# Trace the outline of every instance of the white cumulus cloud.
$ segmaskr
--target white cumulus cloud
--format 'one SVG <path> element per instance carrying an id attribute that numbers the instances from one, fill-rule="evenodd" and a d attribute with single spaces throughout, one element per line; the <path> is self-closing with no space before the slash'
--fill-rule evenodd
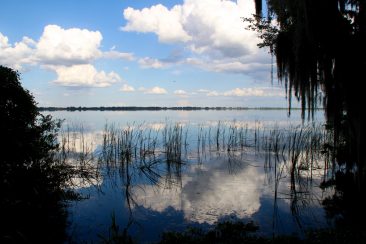
<path id="1" fill-rule="evenodd" d="M 1 33 L 0 34 L 0 48 L 4 48 L 8 47 L 9 43 L 8 45 L 8 38 Z"/>
<path id="2" fill-rule="evenodd" d="M 121 80 L 120 76 L 114 72 L 107 73 L 104 71 L 97 71 L 93 65 L 89 64 L 80 64 L 82 65 L 64 66 L 54 66 L 49 68 L 53 69 L 56 73 L 58 78 L 52 82 L 63 86 L 94 87 L 107 87 L 116 82 Z"/>
<path id="3" fill-rule="evenodd" d="M 24 36 L 20 42 L 10 43 L 8 37 L 0 33 L 0 65 L 8 66 L 21 71 L 25 65 L 37 66 L 48 69 L 56 73 L 57 79 L 53 83 L 65 86 L 94 87 L 103 87 L 110 86 L 111 84 L 121 80 L 120 76 L 114 72 L 97 71 L 92 63 L 96 60 L 101 58 L 108 59 L 122 59 L 131 61 L 135 59 L 133 53 L 115 51 L 115 47 L 108 51 L 103 52 L 100 48 L 103 37 L 99 31 L 94 31 L 86 29 L 73 28 L 65 29 L 57 25 L 48 25 L 44 27 L 43 33 L 37 42 L 28 37 Z"/>
<path id="4" fill-rule="evenodd" d="M 134 92 L 135 90 L 135 88 L 129 85 L 125 84 L 124 84 L 120 90 L 124 92 Z"/>
<path id="5" fill-rule="evenodd" d="M 131 61 L 135 59 L 134 55 L 131 53 L 124 52 L 120 52 L 113 50 L 102 53 L 104 54 L 102 56 L 102 57 L 108 59 L 122 59 Z"/>
<path id="6" fill-rule="evenodd" d="M 181 97 L 187 97 L 188 95 L 188 93 L 186 91 L 182 90 L 176 90 L 175 89 L 174 94 Z"/>
<path id="7" fill-rule="evenodd" d="M 136 9 L 129 7 L 124 10 L 124 17 L 127 23 L 120 29 L 124 31 L 133 31 L 143 33 L 154 33 L 162 43 L 179 44 L 184 52 L 180 59 L 176 59 L 172 60 L 168 58 L 157 59 L 154 57 L 146 57 L 139 60 L 139 64 L 145 68 L 160 68 L 169 67 L 175 65 L 187 65 L 214 72 L 239 73 L 247 75 L 251 77 L 253 81 L 268 81 L 270 78 L 270 73 L 272 60 L 267 50 L 261 50 L 256 46 L 260 41 L 256 32 L 245 29 L 248 23 L 243 22 L 242 17 L 251 17 L 255 12 L 254 2 L 247 0 L 185 0 L 181 3 L 169 8 L 161 4 L 155 5 L 141 9 Z"/>
<path id="8" fill-rule="evenodd" d="M 36 44 L 33 40 L 27 37 L 23 37 L 22 41 L 14 43 L 15 44 L 10 44 L 7 36 L 4 36 L 0 31 L 0 64 L 2 65 L 11 67 L 15 69 L 21 69 L 23 64 L 34 64 L 35 62 L 34 51 L 33 46 Z"/>
<path id="9" fill-rule="evenodd" d="M 182 6 L 178 5 L 169 10 L 164 6 L 160 4 L 152 6 L 151 8 L 145 8 L 141 10 L 136 10 L 130 7 L 124 10 L 124 16 L 128 21 L 127 25 L 121 28 L 122 30 L 127 31 L 152 32 L 156 33 L 158 37 L 161 42 L 175 42 L 182 41 L 184 42 L 190 40 L 191 38 L 184 30 L 183 22 L 182 17 L 184 17 L 182 11 L 183 11 Z"/>
<path id="10" fill-rule="evenodd" d="M 222 94 L 225 96 L 232 96 L 245 97 L 249 96 L 260 97 L 265 97 L 280 96 L 284 96 L 284 92 L 283 89 L 271 87 L 265 87 L 261 88 L 236 88 L 232 90 L 227 91 Z"/>
<path id="11" fill-rule="evenodd" d="M 200 54 L 206 54 L 212 57 L 238 57 L 253 54 L 257 49 L 256 45 L 258 41 L 256 34 L 244 29 L 245 25 L 241 18 L 251 16 L 254 12 L 254 5 L 253 1 L 243 0 L 234 1 L 222 0 L 185 0 L 183 4 L 175 6 L 169 9 L 160 4 L 145 8 L 141 10 L 130 8 L 124 9 L 124 17 L 128 23 L 121 29 L 125 31 L 148 32 L 155 33 L 161 42 L 172 43 L 180 42 L 185 44 L 192 52 Z"/>
<path id="12" fill-rule="evenodd" d="M 147 89 L 143 89 L 144 93 L 147 94 L 155 94 L 160 95 L 167 94 L 167 93 L 166 89 L 156 86 L 155 87 Z"/>
<path id="13" fill-rule="evenodd" d="M 218 96 L 221 94 L 216 91 L 210 91 L 205 95 L 210 96 Z"/>
<path id="14" fill-rule="evenodd" d="M 209 90 L 203 89 L 197 90 L 197 93 L 202 93 L 207 95 L 205 96 L 225 96 L 230 97 L 228 96 L 235 97 L 284 97 L 284 90 L 277 87 L 254 87 L 252 88 L 235 88 L 231 90 L 220 92 L 213 90 Z"/>
<path id="15" fill-rule="evenodd" d="M 151 68 L 158 69 L 166 67 L 166 64 L 161 61 L 157 59 L 146 57 L 144 58 L 140 58 L 138 62 L 139 63 L 141 67 L 146 68 Z"/>
<path id="16" fill-rule="evenodd" d="M 63 65 L 86 64 L 102 56 L 102 52 L 99 48 L 102 40 L 102 34 L 98 31 L 90 31 L 86 29 L 80 29 L 76 28 L 64 29 L 56 25 L 49 25 L 44 28 L 43 33 L 37 45 L 37 57 L 41 63 L 59 65 Z"/>

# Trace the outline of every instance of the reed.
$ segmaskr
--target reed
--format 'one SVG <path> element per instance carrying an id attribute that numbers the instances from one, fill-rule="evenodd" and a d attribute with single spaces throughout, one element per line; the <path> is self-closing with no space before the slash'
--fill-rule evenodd
<path id="1" fill-rule="evenodd" d="M 309 205 L 314 199 L 312 192 L 314 178 L 319 179 L 319 174 L 323 173 L 322 180 L 329 176 L 329 169 L 333 159 L 332 154 L 333 137 L 323 125 L 315 123 L 284 128 L 277 125 L 267 128 L 257 121 L 253 125 L 235 122 L 220 121 L 216 124 L 207 126 L 203 124 L 189 127 L 178 123 L 171 123 L 167 121 L 163 127 L 153 129 L 147 124 L 139 124 L 133 123 L 123 127 L 112 124 L 106 124 L 102 133 L 99 145 L 93 147 L 83 126 L 66 127 L 61 139 L 60 160 L 70 161 L 74 160 L 73 164 L 84 167 L 87 174 L 89 167 L 96 169 L 99 176 L 108 177 L 114 186 L 122 190 L 132 217 L 132 206 L 136 205 L 134 190 L 138 186 L 137 182 L 148 182 L 153 185 L 158 186 L 170 187 L 174 184 L 181 185 L 183 172 L 185 165 L 194 163 L 203 164 L 208 162 L 212 159 L 219 159 L 228 166 L 229 173 L 234 173 L 248 163 L 247 157 L 255 157 L 256 161 L 262 162 L 269 185 L 273 184 L 274 199 L 273 206 L 273 229 L 278 225 L 277 217 L 277 199 L 285 197 L 290 199 L 290 207 L 296 223 L 301 226 L 300 217 L 305 206 Z M 290 182 L 290 193 L 286 195 L 278 192 L 283 182 Z"/>
<path id="2" fill-rule="evenodd" d="M 63 164 L 68 166 L 69 170 L 69 174 L 68 187 L 78 187 L 81 185 L 92 185 L 97 186 L 100 179 L 100 174 L 99 170 L 97 166 L 94 162 L 95 160 L 95 156 L 93 151 L 94 143 L 86 138 L 91 137 L 87 134 L 83 125 L 81 124 L 72 124 L 70 125 L 66 125 L 60 132 L 58 140 L 59 140 L 59 149 L 55 156 L 55 160 Z"/>
<path id="3" fill-rule="evenodd" d="M 268 180 L 274 180 L 276 192 L 283 175 L 287 174 L 290 176 L 291 190 L 295 199 L 300 199 L 296 193 L 301 192 L 305 193 L 309 192 L 314 173 L 319 174 L 319 169 L 324 169 L 324 178 L 328 173 L 327 169 L 331 161 L 331 154 L 332 137 L 326 130 L 324 126 L 317 124 L 311 124 L 281 128 L 277 126 L 266 128 L 257 120 L 252 128 L 247 124 L 242 124 L 235 122 L 225 122 L 219 121 L 215 126 L 199 125 L 195 127 L 186 127 L 178 123 L 171 123 L 167 121 L 164 128 L 152 129 L 146 124 L 139 124 L 133 123 L 123 127 L 119 127 L 113 124 L 106 124 L 102 133 L 100 145 L 93 152 L 92 145 L 87 140 L 85 130 L 81 125 L 76 128 L 66 127 L 61 140 L 61 151 L 60 156 L 61 160 L 74 160 L 78 165 L 86 167 L 87 165 L 97 168 L 100 174 L 105 174 L 109 177 L 116 177 L 122 179 L 123 184 L 131 188 L 131 179 L 137 175 L 149 181 L 153 184 L 159 184 L 161 177 L 169 184 L 176 183 L 182 176 L 182 166 L 189 162 L 203 163 L 209 157 L 226 157 L 229 167 L 234 169 L 238 163 L 247 161 L 245 154 L 255 154 L 258 159 L 264 161 L 263 166 L 268 175 Z M 309 196 L 302 194 L 301 199 Z"/>

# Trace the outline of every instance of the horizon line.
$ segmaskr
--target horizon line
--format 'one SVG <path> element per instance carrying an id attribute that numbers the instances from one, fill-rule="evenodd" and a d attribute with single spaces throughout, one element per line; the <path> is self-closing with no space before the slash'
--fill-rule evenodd
<path id="1" fill-rule="evenodd" d="M 37 107 L 39 111 L 145 111 L 150 111 L 173 110 L 188 110 L 186 111 L 193 110 L 300 110 L 303 108 L 297 107 L 290 108 L 288 107 L 265 107 L 267 106 L 259 107 L 248 107 L 216 106 L 211 107 L 207 106 L 175 106 L 171 107 L 159 106 L 97 106 L 87 106 L 89 107 L 81 106 L 70 106 L 64 107 L 46 106 Z M 322 110 L 325 108 L 316 108 L 316 110 Z"/>

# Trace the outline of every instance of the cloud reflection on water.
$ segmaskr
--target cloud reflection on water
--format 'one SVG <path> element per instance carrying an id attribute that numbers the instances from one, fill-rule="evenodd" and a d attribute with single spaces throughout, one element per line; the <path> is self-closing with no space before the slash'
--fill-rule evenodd
<path id="1" fill-rule="evenodd" d="M 175 185 L 165 184 L 165 179 L 161 178 L 160 182 L 161 187 L 145 184 L 135 188 L 134 194 L 137 204 L 155 211 L 162 212 L 171 207 L 178 211 L 183 211 L 186 220 L 201 223 L 213 224 L 222 217 L 227 216 L 234 216 L 241 219 L 249 217 L 257 211 L 260 207 L 260 199 L 262 192 L 264 177 L 263 173 L 259 172 L 258 168 L 249 166 L 241 167 L 235 174 L 231 174 L 227 168 L 226 162 L 221 161 L 217 161 L 202 169 L 195 168 L 193 171 L 188 171 L 186 175 L 182 176 L 182 185 Z"/>

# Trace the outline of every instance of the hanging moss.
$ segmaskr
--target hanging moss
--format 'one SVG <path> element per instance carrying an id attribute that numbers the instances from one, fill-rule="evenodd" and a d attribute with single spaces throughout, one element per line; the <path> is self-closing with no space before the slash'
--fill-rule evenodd
<path id="1" fill-rule="evenodd" d="M 342 180 L 353 187 L 345 190 L 340 189 L 343 202 L 356 203 L 363 196 L 366 185 L 365 138 L 365 131 L 362 127 L 365 123 L 363 114 L 365 73 L 366 69 L 366 0 L 331 0 L 327 1 L 311 0 L 266 0 L 267 10 L 262 9 L 261 0 L 256 0 L 257 14 L 251 21 L 251 29 L 255 29 L 262 40 L 260 47 L 268 46 L 272 54 L 276 57 L 278 78 L 285 86 L 287 92 L 290 111 L 291 109 L 291 101 L 295 98 L 301 102 L 303 119 L 307 115 L 310 119 L 313 113 L 321 103 L 319 98 L 322 97 L 328 124 L 334 130 L 334 157 L 337 163 L 343 167 L 339 175 L 352 175 Z M 364 227 L 365 211 L 354 204 L 346 205 L 345 213 L 352 217 L 350 221 Z M 272 25 L 272 20 L 276 20 L 276 25 Z M 349 195 L 350 190 L 355 191 Z"/>

